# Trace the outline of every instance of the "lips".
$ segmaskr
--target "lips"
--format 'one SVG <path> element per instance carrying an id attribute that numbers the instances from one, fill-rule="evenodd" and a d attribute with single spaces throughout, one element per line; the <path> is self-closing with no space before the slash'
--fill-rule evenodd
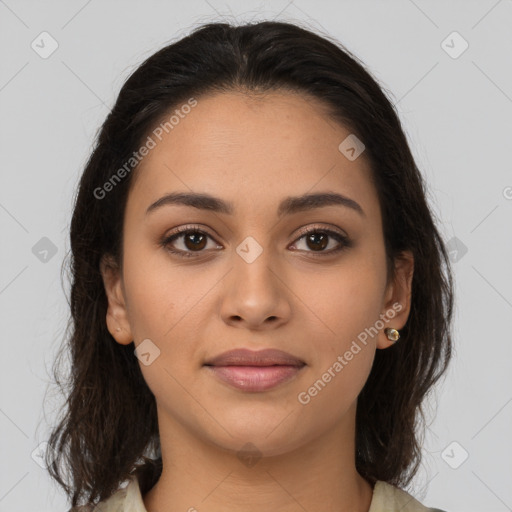
<path id="1" fill-rule="evenodd" d="M 275 349 L 267 349 L 258 351 L 254 351 L 246 349 L 235 349 L 223 353 L 205 362 L 205 366 L 245 366 L 260 367 L 280 365 L 285 366 L 301 367 L 305 365 L 304 361 L 288 353 Z"/>
<path id="2" fill-rule="evenodd" d="M 293 379 L 298 375 L 305 366 L 305 362 L 290 354 L 276 349 L 267 349 L 255 352 L 247 349 L 236 349 L 221 354 L 207 361 L 204 365 L 208 371 L 218 379 L 233 388 L 246 392 L 264 392 Z"/>

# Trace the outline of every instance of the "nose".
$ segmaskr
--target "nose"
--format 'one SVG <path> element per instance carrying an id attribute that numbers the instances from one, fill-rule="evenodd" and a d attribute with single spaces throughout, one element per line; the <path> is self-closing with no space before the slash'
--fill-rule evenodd
<path id="1" fill-rule="evenodd" d="M 261 255 L 251 262 L 246 261 L 235 252 L 232 269 L 223 281 L 223 298 L 221 308 L 221 315 L 224 322 L 232 326 L 241 327 L 253 330 L 273 329 L 288 322 L 291 314 L 291 305 L 290 300 L 292 295 L 286 277 L 275 262 L 270 261 L 268 251 L 263 251 Z"/>

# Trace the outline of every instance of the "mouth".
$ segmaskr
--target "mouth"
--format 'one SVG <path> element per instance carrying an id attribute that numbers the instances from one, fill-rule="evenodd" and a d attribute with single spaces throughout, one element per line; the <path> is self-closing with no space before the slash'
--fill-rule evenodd
<path id="1" fill-rule="evenodd" d="M 273 388 L 294 378 L 306 365 L 304 361 L 288 353 L 274 349 L 268 349 L 255 352 L 247 349 L 236 349 L 221 354 L 203 364 L 215 377 L 234 388 L 248 392 L 262 392 Z"/>
<path id="2" fill-rule="evenodd" d="M 205 362 L 205 366 L 258 366 L 260 367 L 278 365 L 291 366 L 302 366 L 306 363 L 300 359 L 290 354 L 280 350 L 274 349 L 266 349 L 258 351 L 254 351 L 247 349 L 235 349 L 223 353 Z"/>
<path id="3" fill-rule="evenodd" d="M 233 365 L 225 366 L 213 366 L 205 365 L 217 378 L 235 388 L 248 392 L 262 392 L 273 388 L 292 379 L 301 371 L 304 366 L 291 366 L 283 365 L 261 366 L 237 366 Z"/>

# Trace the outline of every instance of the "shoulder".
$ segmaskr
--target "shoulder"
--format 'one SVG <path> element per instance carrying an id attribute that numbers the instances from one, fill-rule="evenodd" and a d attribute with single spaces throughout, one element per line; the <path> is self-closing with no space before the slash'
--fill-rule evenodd
<path id="1" fill-rule="evenodd" d="M 87 505 L 73 508 L 68 512 L 147 512 L 143 503 L 138 482 L 136 478 L 132 477 L 126 486 L 117 490 L 116 492 L 107 499 L 99 503 L 95 506 L 91 505 Z"/>
<path id="2" fill-rule="evenodd" d="M 377 481 L 374 487 L 373 497 L 370 508 L 368 512 L 392 512 L 396 511 L 405 512 L 445 512 L 439 509 L 426 507 L 407 492 L 383 481 Z"/>

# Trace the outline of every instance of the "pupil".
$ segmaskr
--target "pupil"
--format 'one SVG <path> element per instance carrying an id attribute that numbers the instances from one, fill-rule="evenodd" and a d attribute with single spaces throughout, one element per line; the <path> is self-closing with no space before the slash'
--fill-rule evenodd
<path id="1" fill-rule="evenodd" d="M 318 242 L 319 241 L 315 240 L 317 237 L 321 237 L 320 246 L 314 247 L 312 248 L 318 248 L 322 249 L 326 247 L 327 245 L 327 237 L 325 234 L 319 233 L 314 233 L 309 236 L 309 240 L 313 242 L 313 245 L 317 244 Z"/>
<path id="2" fill-rule="evenodd" d="M 191 233 L 193 234 L 189 234 L 186 238 L 186 244 L 188 249 L 200 249 L 204 248 L 206 237 L 203 234 L 199 233 Z M 188 242 L 190 241 L 193 240 L 191 246 L 189 246 Z M 202 245 L 198 245 L 201 244 L 201 240 L 198 240 L 197 241 L 197 237 L 200 239 L 202 238 Z"/>

